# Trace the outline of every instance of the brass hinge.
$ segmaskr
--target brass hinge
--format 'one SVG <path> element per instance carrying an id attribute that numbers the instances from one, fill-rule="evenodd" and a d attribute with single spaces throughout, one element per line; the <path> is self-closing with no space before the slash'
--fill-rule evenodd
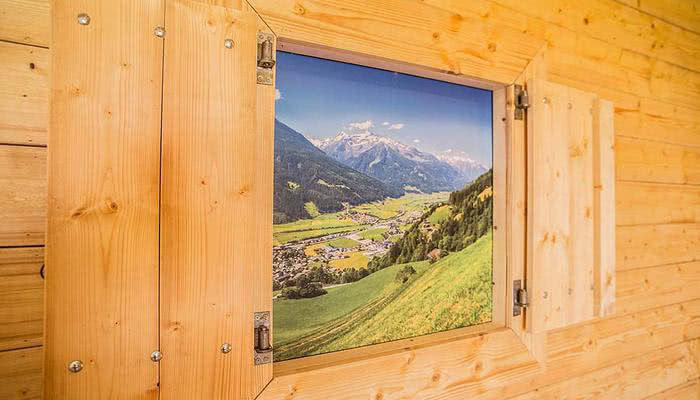
<path id="1" fill-rule="evenodd" d="M 270 343 L 270 324 L 271 320 L 269 311 L 263 312 L 254 312 L 254 365 L 265 364 L 272 362 L 272 351 L 273 349 Z"/>
<path id="2" fill-rule="evenodd" d="M 513 283 L 513 316 L 517 316 L 521 315 L 522 309 L 528 307 L 528 294 L 526 289 L 522 288 L 522 284 L 521 280 L 515 280 Z"/>
<path id="3" fill-rule="evenodd" d="M 257 68 L 256 79 L 258 84 L 271 85 L 273 84 L 273 68 L 275 64 L 274 53 L 274 36 L 271 34 L 262 32 L 258 32 L 257 37 Z"/>
<path id="4" fill-rule="evenodd" d="M 523 120 L 526 111 L 530 106 L 529 102 L 529 98 L 527 90 L 522 87 L 522 85 L 517 85 L 517 83 L 514 87 L 514 100 L 515 104 L 514 113 L 514 120 Z"/>

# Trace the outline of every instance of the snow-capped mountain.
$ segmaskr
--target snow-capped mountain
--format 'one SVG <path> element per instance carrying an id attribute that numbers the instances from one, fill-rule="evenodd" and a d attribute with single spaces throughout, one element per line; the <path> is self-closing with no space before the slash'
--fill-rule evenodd
<path id="1" fill-rule="evenodd" d="M 342 130 L 338 135 L 321 140 L 313 140 L 312 143 L 327 154 L 354 169 L 374 177 L 385 183 L 395 187 L 410 191 L 434 192 L 439 191 L 451 191 L 460 188 L 467 182 L 459 171 L 448 163 L 439 159 L 434 155 L 404 144 L 393 139 L 375 134 L 366 129 L 350 128 Z"/>
<path id="2" fill-rule="evenodd" d="M 452 152 L 444 152 L 437 155 L 437 158 L 449 164 L 460 172 L 465 179 L 471 181 L 485 173 L 488 169 L 487 167 L 465 156 L 452 154 Z"/>

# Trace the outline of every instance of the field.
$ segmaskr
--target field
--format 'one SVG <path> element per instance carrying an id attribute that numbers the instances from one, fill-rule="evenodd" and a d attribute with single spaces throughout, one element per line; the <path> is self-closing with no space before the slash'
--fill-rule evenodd
<path id="1" fill-rule="evenodd" d="M 356 241 L 348 238 L 342 237 L 338 237 L 327 242 L 330 247 L 341 249 L 347 249 L 357 247 L 360 243 Z"/>
<path id="2" fill-rule="evenodd" d="M 343 258 L 330 261 L 330 266 L 335 268 L 342 269 L 353 267 L 354 268 L 365 268 L 369 262 L 369 258 L 358 251 L 349 253 L 349 258 Z"/>
<path id="3" fill-rule="evenodd" d="M 437 202 L 445 200 L 450 194 L 441 192 L 432 194 L 407 194 L 399 198 L 388 198 L 384 200 L 352 207 L 354 211 L 374 216 L 381 219 L 388 219 L 399 215 L 406 212 L 415 211 L 422 211 L 425 206 Z"/>
<path id="4" fill-rule="evenodd" d="M 363 231 L 358 235 L 364 239 L 378 241 L 380 240 L 384 240 L 383 234 L 388 231 L 388 228 L 378 228 L 374 229 L 370 229 Z"/>
<path id="5" fill-rule="evenodd" d="M 438 224 L 449 217 L 452 211 L 452 207 L 448 205 L 442 205 L 433 211 L 428 220 L 431 224 Z"/>
<path id="6" fill-rule="evenodd" d="M 394 278 L 399 270 L 406 264 L 394 265 L 372 274 L 356 282 L 327 289 L 329 294 L 313 298 L 294 300 L 274 299 L 274 333 L 275 359 L 280 360 L 362 346 L 487 322 L 491 320 L 492 295 L 491 291 L 492 271 L 491 258 L 492 238 L 490 233 L 463 250 L 451 254 L 432 264 L 427 261 L 409 263 L 417 272 L 405 283 L 397 282 Z"/>

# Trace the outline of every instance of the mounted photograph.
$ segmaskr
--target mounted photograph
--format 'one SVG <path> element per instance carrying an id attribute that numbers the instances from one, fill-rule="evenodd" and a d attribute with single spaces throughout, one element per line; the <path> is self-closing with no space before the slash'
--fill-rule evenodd
<path id="1" fill-rule="evenodd" d="M 380 69 L 286 52 L 278 51 L 275 101 L 273 247 L 273 333 L 274 361 L 279 361 L 371 345 L 491 322 L 493 311 L 493 162 L 492 91 Z"/>

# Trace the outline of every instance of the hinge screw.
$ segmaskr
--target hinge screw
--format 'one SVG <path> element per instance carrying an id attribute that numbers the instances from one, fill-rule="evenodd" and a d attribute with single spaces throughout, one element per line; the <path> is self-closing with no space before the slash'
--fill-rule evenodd
<path id="1" fill-rule="evenodd" d="M 222 345 L 220 349 L 222 353 L 226 354 L 231 352 L 232 348 L 232 347 L 230 344 L 226 343 Z"/>
<path id="2" fill-rule="evenodd" d="M 80 25 L 89 25 L 91 19 L 89 15 L 85 13 L 80 13 L 77 18 Z"/>
<path id="3" fill-rule="evenodd" d="M 68 370 L 73 373 L 77 373 L 81 371 L 83 369 L 83 365 L 82 361 L 78 360 L 75 360 L 70 362 L 68 366 Z"/>
<path id="4" fill-rule="evenodd" d="M 164 27 L 160 26 L 158 26 L 154 29 L 154 33 L 156 37 L 162 38 L 164 37 L 166 32 Z"/>
<path id="5" fill-rule="evenodd" d="M 234 41 L 231 39 L 225 39 L 224 44 L 224 46 L 228 49 L 232 49 L 234 46 Z"/>
<path id="6" fill-rule="evenodd" d="M 162 353 L 159 351 L 153 351 L 150 356 L 150 359 L 154 362 L 159 362 L 162 358 Z"/>

